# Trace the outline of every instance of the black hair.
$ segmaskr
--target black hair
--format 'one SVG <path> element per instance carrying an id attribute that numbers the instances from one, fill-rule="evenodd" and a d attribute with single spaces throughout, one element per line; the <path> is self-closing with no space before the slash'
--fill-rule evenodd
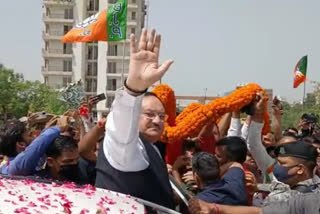
<path id="1" fill-rule="evenodd" d="M 286 136 L 293 137 L 297 138 L 298 134 L 299 133 L 297 129 L 293 127 L 290 127 L 286 129 L 283 131 L 283 136 Z M 289 131 L 292 130 L 297 134 L 295 134 Z"/>
<path id="2" fill-rule="evenodd" d="M 236 136 L 229 136 L 221 139 L 216 143 L 216 146 L 225 146 L 226 150 L 226 156 L 228 161 L 233 161 L 237 162 L 241 164 L 245 162 L 248 149 L 247 151 L 247 147 L 246 142 L 243 138 Z"/>
<path id="3" fill-rule="evenodd" d="M 314 132 L 312 136 L 313 142 L 311 143 L 315 144 L 320 145 L 320 132 L 318 131 L 316 132 Z"/>
<path id="4" fill-rule="evenodd" d="M 182 152 L 184 155 L 186 151 L 189 151 L 193 149 L 195 150 L 195 153 L 197 153 L 201 151 L 200 147 L 199 146 L 198 142 L 190 140 L 183 140 L 182 145 Z"/>
<path id="5" fill-rule="evenodd" d="M 301 117 L 302 120 L 304 120 L 309 123 L 316 123 L 318 122 L 318 118 L 317 115 L 316 115 L 313 113 L 304 113 Z"/>
<path id="6" fill-rule="evenodd" d="M 308 173 L 311 175 L 313 175 L 313 171 L 316 166 L 317 166 L 316 161 L 307 160 L 300 158 L 293 157 L 296 161 L 296 162 L 301 164 L 305 166 L 308 170 Z"/>
<path id="7" fill-rule="evenodd" d="M 151 92 L 146 92 L 144 95 L 144 97 L 148 97 L 153 96 L 158 98 L 158 97 L 155 93 Z"/>
<path id="8" fill-rule="evenodd" d="M 209 153 L 205 152 L 200 152 L 196 154 L 195 154 L 192 159 L 192 167 L 194 172 L 198 175 L 202 182 L 206 185 L 210 183 L 216 182 L 219 179 L 220 175 L 220 169 L 219 164 L 217 158 L 213 155 Z"/>
<path id="9" fill-rule="evenodd" d="M 7 127 L 3 134 L 0 137 L 0 149 L 2 154 L 7 156 L 10 157 L 15 157 L 17 154 L 16 146 L 17 142 L 22 142 L 23 140 L 23 134 L 26 130 L 25 124 L 19 121 L 20 120 L 16 120 L 8 123 L 6 126 Z"/>
<path id="10" fill-rule="evenodd" d="M 151 92 L 146 92 L 144 95 L 144 97 L 155 97 L 156 98 L 162 103 L 163 107 L 165 106 L 163 102 L 161 100 L 155 93 Z"/>
<path id="11" fill-rule="evenodd" d="M 78 148 L 76 143 L 74 139 L 72 137 L 60 135 L 54 141 L 47 149 L 46 152 L 46 156 L 49 157 L 56 158 L 62 155 L 63 152 L 68 151 L 72 151 Z"/>
<path id="12" fill-rule="evenodd" d="M 310 144 L 313 144 L 314 142 L 314 138 L 310 136 L 309 136 L 302 138 L 303 142 Z"/>

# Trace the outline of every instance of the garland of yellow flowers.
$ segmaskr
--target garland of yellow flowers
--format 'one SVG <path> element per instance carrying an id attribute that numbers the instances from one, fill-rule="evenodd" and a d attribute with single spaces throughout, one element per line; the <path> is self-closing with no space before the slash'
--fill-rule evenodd
<path id="1" fill-rule="evenodd" d="M 249 84 L 234 91 L 231 95 L 216 99 L 205 105 L 199 104 L 190 104 L 177 118 L 175 117 L 176 111 L 176 104 L 173 90 L 167 85 L 162 84 L 155 87 L 153 91 L 164 104 L 168 118 L 165 124 L 165 130 L 161 139 L 166 141 L 164 142 L 170 143 L 191 137 L 196 136 L 204 125 L 209 121 L 216 121 L 226 113 L 240 110 L 243 107 L 251 103 L 257 93 L 263 92 L 264 96 L 264 105 L 265 105 L 263 134 L 270 132 L 270 119 L 266 107 L 268 98 L 264 90 L 256 84 Z"/>

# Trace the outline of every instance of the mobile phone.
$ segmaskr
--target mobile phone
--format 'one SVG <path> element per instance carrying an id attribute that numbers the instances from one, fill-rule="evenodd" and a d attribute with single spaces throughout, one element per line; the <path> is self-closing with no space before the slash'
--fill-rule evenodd
<path id="1" fill-rule="evenodd" d="M 105 94 L 103 93 L 100 94 L 96 96 L 99 101 L 105 100 L 106 98 Z"/>

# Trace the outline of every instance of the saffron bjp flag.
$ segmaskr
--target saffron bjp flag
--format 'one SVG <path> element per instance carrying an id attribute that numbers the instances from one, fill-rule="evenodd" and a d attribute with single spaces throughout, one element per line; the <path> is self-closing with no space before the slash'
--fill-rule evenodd
<path id="1" fill-rule="evenodd" d="M 296 88 L 302 83 L 306 81 L 307 65 L 308 57 L 307 55 L 303 57 L 302 57 L 297 64 L 294 71 L 294 82 L 293 87 Z"/>
<path id="2" fill-rule="evenodd" d="M 118 41 L 126 39 L 127 21 L 127 0 L 118 0 L 116 3 L 111 5 L 106 9 L 86 19 L 82 22 L 78 24 L 62 37 L 60 41 L 67 43 L 80 42 L 103 41 Z"/>

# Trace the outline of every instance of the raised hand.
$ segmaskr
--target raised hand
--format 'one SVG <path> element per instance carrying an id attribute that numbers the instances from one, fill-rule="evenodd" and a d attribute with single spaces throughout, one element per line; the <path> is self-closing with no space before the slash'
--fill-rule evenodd
<path id="1" fill-rule="evenodd" d="M 258 92 L 254 101 L 255 113 L 256 114 L 263 114 L 265 110 L 264 101 L 264 97 L 262 92 L 259 93 Z"/>
<path id="2" fill-rule="evenodd" d="M 165 73 L 173 62 L 172 60 L 166 60 L 163 64 L 159 66 L 159 56 L 161 40 L 161 35 L 156 35 L 156 31 L 152 30 L 149 36 L 148 35 L 147 30 L 144 29 L 141 35 L 138 48 L 137 47 L 134 34 L 130 36 L 130 59 L 129 72 L 126 84 L 127 84 L 128 88 L 137 91 L 143 91 L 149 87 L 156 82 L 160 80 Z"/>
<path id="3" fill-rule="evenodd" d="M 252 116 L 252 120 L 256 122 L 260 122 L 259 123 L 263 122 L 263 114 L 265 110 L 264 97 L 262 92 L 258 93 L 257 94 L 254 101 L 254 115 Z"/>

